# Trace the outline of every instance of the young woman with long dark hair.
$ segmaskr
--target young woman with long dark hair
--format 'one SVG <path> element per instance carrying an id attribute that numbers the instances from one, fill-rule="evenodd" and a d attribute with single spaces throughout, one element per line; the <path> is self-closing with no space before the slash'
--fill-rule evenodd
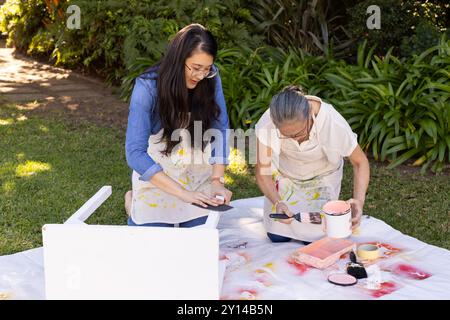
<path id="1" fill-rule="evenodd" d="M 217 52 L 217 44 L 211 33 L 200 24 L 191 24 L 180 30 L 170 42 L 166 52 L 159 62 L 136 79 L 131 99 L 126 138 L 126 156 L 128 164 L 133 170 L 132 181 L 132 190 L 125 195 L 125 207 L 129 216 L 128 225 L 163 226 L 172 226 L 177 223 L 182 227 L 188 227 L 205 223 L 208 211 L 193 205 L 192 202 L 203 207 L 229 202 L 232 194 L 224 185 L 223 175 L 229 152 L 227 134 L 229 123 L 219 74 L 214 62 Z M 216 133 L 209 138 L 207 133 L 212 131 Z M 224 200 L 216 199 L 220 195 Z"/>

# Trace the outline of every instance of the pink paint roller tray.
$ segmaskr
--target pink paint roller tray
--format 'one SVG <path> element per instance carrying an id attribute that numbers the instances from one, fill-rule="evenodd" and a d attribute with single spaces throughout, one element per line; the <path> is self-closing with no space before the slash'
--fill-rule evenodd
<path id="1" fill-rule="evenodd" d="M 324 269 L 330 266 L 339 260 L 342 255 L 353 250 L 355 245 L 352 241 L 344 239 L 339 239 L 326 237 L 321 239 L 299 249 L 292 254 L 292 258 L 297 262 L 307 264 L 316 268 L 320 269 Z"/>

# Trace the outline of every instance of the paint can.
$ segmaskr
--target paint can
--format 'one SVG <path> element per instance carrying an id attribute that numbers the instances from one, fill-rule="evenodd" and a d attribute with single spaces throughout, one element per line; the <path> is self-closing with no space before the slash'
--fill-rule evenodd
<path id="1" fill-rule="evenodd" d="M 323 207 L 322 211 L 324 215 L 324 231 L 328 237 L 333 238 L 345 238 L 349 237 L 352 233 L 352 225 L 351 218 L 352 220 L 351 208 L 350 204 L 345 201 L 340 200 L 336 200 L 327 202 Z"/>

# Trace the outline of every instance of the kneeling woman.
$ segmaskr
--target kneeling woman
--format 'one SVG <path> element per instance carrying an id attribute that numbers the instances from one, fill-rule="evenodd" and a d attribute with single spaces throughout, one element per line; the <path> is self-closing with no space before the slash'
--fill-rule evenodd
<path id="1" fill-rule="evenodd" d="M 192 24 L 179 31 L 169 45 L 167 51 L 160 62 L 136 79 L 131 99 L 126 138 L 126 156 L 129 166 L 133 169 L 132 182 L 132 192 L 127 192 L 125 199 L 125 208 L 129 214 L 128 225 L 160 226 L 173 226 L 178 223 L 183 228 L 205 223 L 208 211 L 192 205 L 194 203 L 204 207 L 230 201 L 231 192 L 224 187 L 223 175 L 228 155 L 228 143 L 227 139 L 228 119 L 220 78 L 217 69 L 213 64 L 217 51 L 217 45 L 211 33 L 199 24 Z M 211 139 L 203 141 L 206 131 L 214 131 L 208 129 L 215 129 L 216 134 Z M 217 195 L 223 196 L 223 201 L 215 199 Z"/>
<path id="2" fill-rule="evenodd" d="M 320 211 L 325 202 L 339 199 L 343 171 L 344 157 L 348 157 L 353 167 L 353 198 L 348 200 L 352 207 L 353 229 L 359 225 L 370 175 L 369 163 L 348 123 L 331 105 L 314 96 L 304 95 L 299 87 L 289 86 L 273 97 L 269 108 L 263 115 L 255 126 L 258 150 L 257 155 L 256 177 L 258 185 L 265 196 L 264 215 L 264 224 L 269 238 L 276 243 L 295 239 L 309 242 L 317 240 L 324 236 L 322 225 L 299 222 L 291 218 L 286 220 L 275 220 L 269 217 L 270 212 L 284 213 L 290 216 L 299 212 L 313 212 Z"/>

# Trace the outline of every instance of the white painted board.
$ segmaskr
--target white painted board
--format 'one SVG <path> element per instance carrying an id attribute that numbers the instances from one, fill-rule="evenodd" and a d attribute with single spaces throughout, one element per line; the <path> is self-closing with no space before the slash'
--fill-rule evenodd
<path id="1" fill-rule="evenodd" d="M 44 260 L 46 295 L 47 299 L 154 299 L 158 300 L 173 299 L 219 299 L 219 237 L 217 229 L 201 228 L 175 228 L 112 226 L 66 224 L 48 224 L 43 227 Z"/>

